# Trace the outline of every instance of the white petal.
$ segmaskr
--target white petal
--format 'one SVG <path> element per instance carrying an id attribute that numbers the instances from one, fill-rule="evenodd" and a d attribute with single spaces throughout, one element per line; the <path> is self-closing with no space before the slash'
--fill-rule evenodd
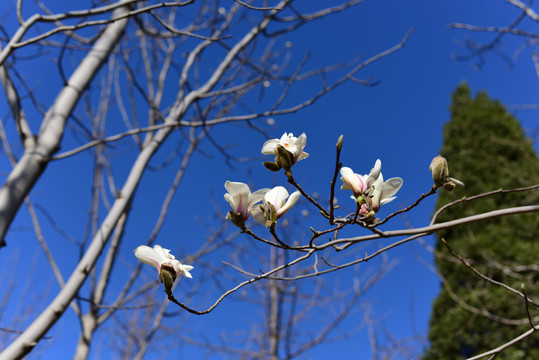
<path id="1" fill-rule="evenodd" d="M 394 196 L 386 199 L 383 199 L 380 204 L 382 204 L 380 205 L 386 204 L 396 199 L 398 197 Z"/>
<path id="2" fill-rule="evenodd" d="M 261 152 L 261 153 L 266 155 L 273 154 L 274 154 L 275 150 L 275 149 L 279 143 L 279 140 L 277 139 L 272 139 L 267 141 L 263 144 L 263 146 Z"/>
<path id="3" fill-rule="evenodd" d="M 191 271 L 193 268 L 194 270 L 194 267 L 189 265 L 182 265 L 184 264 L 180 265 L 180 270 L 181 274 L 189 278 L 192 278 L 192 275 L 188 272 Z"/>
<path id="4" fill-rule="evenodd" d="M 175 259 L 175 257 L 169 253 L 171 252 L 169 251 L 171 250 L 162 248 L 161 246 L 156 244 L 156 245 L 153 246 L 153 248 L 158 255 L 162 258 L 162 262 L 164 262 L 168 260 L 169 259 Z"/>
<path id="5" fill-rule="evenodd" d="M 296 139 L 295 144 L 299 147 L 304 148 L 306 145 L 307 140 L 307 136 L 303 133 Z"/>
<path id="6" fill-rule="evenodd" d="M 249 196 L 248 205 L 248 209 L 251 209 L 253 205 L 263 200 L 266 193 L 272 189 L 266 188 L 264 188 L 256 191 Z"/>
<path id="7" fill-rule="evenodd" d="M 234 197 L 237 194 L 241 193 L 245 193 L 249 194 L 250 190 L 248 186 L 244 183 L 240 182 L 236 182 L 226 181 L 225 183 L 225 187 L 229 194 L 230 194 Z"/>
<path id="8" fill-rule="evenodd" d="M 309 154 L 305 152 L 302 152 L 301 154 L 296 161 L 302 160 L 308 158 L 309 156 Z"/>
<path id="9" fill-rule="evenodd" d="M 299 198 L 301 194 L 300 191 L 294 191 L 296 192 L 292 193 L 288 199 L 283 207 L 277 211 L 277 218 L 281 217 L 284 213 L 285 213 L 296 203 Z"/>
<path id="10" fill-rule="evenodd" d="M 263 205 L 259 205 L 252 208 L 251 212 L 250 212 L 253 219 L 258 223 L 262 225 L 265 225 L 266 221 L 263 209 Z"/>
<path id="11" fill-rule="evenodd" d="M 281 136 L 280 141 L 286 143 L 288 143 L 292 137 L 293 138 L 294 138 L 293 133 L 291 133 L 287 134 L 286 132 Z"/>
<path id="12" fill-rule="evenodd" d="M 398 192 L 401 187 L 403 183 L 403 180 L 399 177 L 394 177 L 396 178 L 387 179 L 389 180 L 385 181 L 382 187 L 382 191 L 381 198 L 382 200 L 390 198 L 392 196 Z"/>
<path id="13" fill-rule="evenodd" d="M 182 265 L 184 271 L 192 271 L 190 270 L 194 269 L 194 267 L 190 265 Z"/>
<path id="14" fill-rule="evenodd" d="M 366 180 L 366 186 L 367 188 L 371 186 L 379 177 L 381 174 L 381 163 L 380 159 L 377 159 L 374 166 L 371 170 Z"/>
<path id="15" fill-rule="evenodd" d="M 154 249 L 149 247 L 150 246 L 142 245 L 137 247 L 134 251 L 134 253 L 138 260 L 142 262 L 152 266 L 159 270 L 161 264 L 165 259 L 158 253 Z"/>
<path id="16" fill-rule="evenodd" d="M 233 197 L 228 193 L 226 193 L 225 195 L 224 193 L 224 198 L 228 203 L 229 201 L 230 206 L 234 209 L 236 208 L 236 205 L 235 205 Z"/>
<path id="17" fill-rule="evenodd" d="M 383 176 L 380 172 L 380 174 L 378 178 L 374 183 L 373 188 L 371 195 L 372 196 L 370 201 L 372 210 L 376 212 L 380 209 L 381 203 L 381 199 L 383 188 Z"/>

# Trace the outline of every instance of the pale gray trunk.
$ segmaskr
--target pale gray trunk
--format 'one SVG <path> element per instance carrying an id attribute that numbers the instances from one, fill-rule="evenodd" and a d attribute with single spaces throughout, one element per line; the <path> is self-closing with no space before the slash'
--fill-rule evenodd
<path id="1" fill-rule="evenodd" d="M 74 360 L 87 360 L 90 350 L 90 346 L 93 335 L 97 326 L 97 322 L 95 316 L 92 314 L 86 314 L 83 319 L 82 323 L 83 325 L 83 329 L 77 345 L 76 352 L 74 356 Z"/>
<path id="2" fill-rule="evenodd" d="M 82 94 L 97 72 L 106 61 L 119 40 L 128 21 L 124 19 L 110 24 L 72 75 L 69 80 L 45 115 L 34 145 L 26 148 L 23 155 L 11 172 L 6 181 L 0 189 L 0 247 L 5 246 L 5 236 L 23 201 L 45 169 L 52 155 L 59 149 L 66 123 Z M 118 17 L 129 9 L 121 8 L 112 13 L 112 17 Z"/>

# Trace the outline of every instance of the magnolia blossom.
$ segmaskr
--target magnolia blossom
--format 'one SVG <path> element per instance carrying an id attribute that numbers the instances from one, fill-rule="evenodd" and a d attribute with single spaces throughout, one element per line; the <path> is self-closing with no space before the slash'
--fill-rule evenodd
<path id="1" fill-rule="evenodd" d="M 292 165 L 298 161 L 306 158 L 310 155 L 302 150 L 306 147 L 307 138 L 304 132 L 297 138 L 293 136 L 293 133 L 287 133 L 285 132 L 280 139 L 273 139 L 266 141 L 263 145 L 261 152 L 266 155 L 275 154 L 278 146 L 280 145 L 282 147 L 292 155 L 293 159 Z"/>
<path id="2" fill-rule="evenodd" d="M 343 184 L 340 189 L 348 190 L 352 190 L 355 199 L 357 199 L 363 195 L 368 195 L 372 186 L 381 174 L 381 161 L 377 159 L 374 166 L 368 175 L 361 175 L 354 173 L 352 169 L 348 167 L 344 167 L 340 169 L 341 176 L 341 180 Z"/>
<path id="3" fill-rule="evenodd" d="M 341 179 L 343 183 L 340 189 L 348 190 L 352 190 L 353 194 L 352 198 L 361 204 L 360 213 L 363 215 L 371 215 L 379 211 L 381 205 L 391 202 L 396 198 L 394 196 L 402 186 L 403 180 L 397 177 L 388 179 L 385 183 L 381 171 L 381 161 L 377 159 L 374 166 L 368 175 L 361 175 L 354 173 L 352 169 L 344 166 L 341 170 Z"/>
<path id="4" fill-rule="evenodd" d="M 264 197 L 263 204 L 253 208 L 252 213 L 253 217 L 258 223 L 266 225 L 268 221 L 273 222 L 277 220 L 293 206 L 301 195 L 299 191 L 296 191 L 289 196 L 288 190 L 281 186 L 277 186 L 266 193 Z"/>
<path id="5" fill-rule="evenodd" d="M 153 248 L 145 245 L 140 245 L 133 251 L 138 260 L 154 267 L 158 270 L 160 275 L 163 269 L 169 270 L 173 270 L 175 277 L 182 275 L 192 279 L 192 275 L 188 272 L 195 267 L 188 265 L 183 265 L 180 261 L 176 260 L 174 256 L 170 254 L 170 250 L 162 248 L 160 245 L 154 245 Z"/>
<path id="6" fill-rule="evenodd" d="M 403 183 L 403 179 L 396 177 L 389 179 L 384 182 L 382 173 L 378 177 L 373 186 L 373 190 L 371 196 L 367 201 L 370 206 L 370 210 L 377 212 L 379 211 L 381 205 L 386 204 L 392 201 L 397 197 L 392 195 L 395 195 L 401 187 Z"/>
<path id="7" fill-rule="evenodd" d="M 248 219 L 250 211 L 254 204 L 263 200 L 265 194 L 271 189 L 261 189 L 252 193 L 246 183 L 226 181 L 225 183 L 225 187 L 228 193 L 224 195 L 225 200 L 230 204 L 232 214 L 241 214 L 243 221 Z"/>

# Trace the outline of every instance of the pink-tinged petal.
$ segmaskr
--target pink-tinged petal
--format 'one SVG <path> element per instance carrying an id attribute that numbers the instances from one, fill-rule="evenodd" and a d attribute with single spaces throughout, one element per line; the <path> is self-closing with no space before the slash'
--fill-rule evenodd
<path id="1" fill-rule="evenodd" d="M 265 155 L 274 154 L 275 150 L 275 149 L 279 143 L 279 140 L 277 139 L 273 139 L 266 141 L 263 145 L 261 152 L 261 153 Z"/>
<path id="2" fill-rule="evenodd" d="M 297 201 L 301 195 L 302 194 L 298 191 L 294 191 L 296 192 L 292 193 L 284 205 L 281 209 L 277 210 L 277 218 L 279 218 L 291 208 Z"/>
<path id="3" fill-rule="evenodd" d="M 134 255 L 136 256 L 138 260 L 154 267 L 159 271 L 162 263 L 165 259 L 154 249 L 146 245 L 142 245 L 137 247 L 134 251 Z"/>
<path id="4" fill-rule="evenodd" d="M 237 182 L 225 181 L 225 187 L 230 195 L 227 197 L 225 193 L 225 199 L 229 202 L 231 206 L 232 212 L 236 213 L 240 213 L 245 217 L 248 213 L 248 206 L 250 191 L 249 187 L 245 183 Z"/>
<path id="5" fill-rule="evenodd" d="M 268 204 L 270 204 L 274 207 L 276 212 L 280 211 L 279 210 L 284 204 L 289 195 L 288 191 L 283 187 L 282 186 L 278 186 L 271 189 L 273 190 L 268 191 L 264 197 L 264 202 Z"/>
<path id="6" fill-rule="evenodd" d="M 349 180 L 353 175 L 354 174 L 352 169 L 348 167 L 342 167 L 340 171 L 342 184 L 341 189 L 346 190 L 353 190 L 352 186 L 351 188 L 350 180 Z"/>
<path id="7" fill-rule="evenodd" d="M 359 175 L 354 173 L 352 169 L 347 167 L 343 167 L 340 171 L 341 175 L 341 180 L 343 184 L 340 189 L 348 190 L 352 190 L 355 196 L 357 197 L 363 193 L 366 189 L 365 184 L 363 177 Z"/>
<path id="8" fill-rule="evenodd" d="M 366 205 L 367 204 L 362 204 L 360 210 L 360 214 L 364 216 L 368 215 L 370 211 Z"/>

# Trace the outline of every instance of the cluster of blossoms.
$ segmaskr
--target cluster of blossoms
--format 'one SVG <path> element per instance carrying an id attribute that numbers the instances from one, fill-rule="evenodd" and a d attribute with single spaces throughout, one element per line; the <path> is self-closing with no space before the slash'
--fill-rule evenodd
<path id="1" fill-rule="evenodd" d="M 352 190 L 353 194 L 352 197 L 360 206 L 360 213 L 364 216 L 372 216 L 379 211 L 381 205 L 386 204 L 397 198 L 394 196 L 402 186 L 403 181 L 400 177 L 395 177 L 384 181 L 381 171 L 381 161 L 377 159 L 374 166 L 368 175 L 361 175 L 354 173 L 352 169 L 348 167 L 343 167 L 340 171 L 342 184 L 341 189 L 348 190 Z"/>
<path id="2" fill-rule="evenodd" d="M 245 230 L 245 222 L 251 214 L 255 221 L 268 227 L 274 223 L 287 211 L 294 205 L 300 196 L 300 192 L 296 191 L 290 195 L 284 187 L 278 186 L 272 189 L 261 189 L 252 193 L 247 185 L 243 183 L 226 181 L 225 186 L 228 193 L 224 195 L 225 200 L 229 202 L 231 209 L 226 216 L 237 226 Z M 374 167 L 368 175 L 355 174 L 352 169 L 344 166 L 341 170 L 341 179 L 343 183 L 341 189 L 354 191 L 352 197 L 360 206 L 360 213 L 364 216 L 372 216 L 379 211 L 380 206 L 394 200 L 394 196 L 402 186 L 403 180 L 397 177 L 384 181 L 381 171 L 381 161 L 377 160 Z M 273 171 L 284 169 L 287 174 L 291 174 L 291 168 L 296 162 L 305 159 L 310 155 L 303 151 L 307 141 L 307 136 L 303 133 L 298 137 L 294 137 L 292 133 L 284 133 L 280 139 L 272 139 L 265 142 L 261 150 L 262 154 L 276 156 L 273 162 L 268 161 L 263 163 L 265 167 Z M 341 138 L 338 143 L 342 146 Z"/>
<path id="3" fill-rule="evenodd" d="M 301 195 L 299 191 L 289 194 L 287 190 L 281 186 L 277 186 L 272 189 L 266 188 L 258 190 L 252 193 L 247 185 L 241 182 L 234 182 L 226 181 L 225 186 L 228 193 L 224 195 L 225 200 L 229 202 L 231 209 L 228 213 L 226 218 L 231 220 L 235 225 L 242 229 L 245 229 L 245 223 L 250 213 L 255 221 L 268 227 L 274 223 L 288 211 L 297 201 Z M 299 137 L 294 137 L 292 133 L 289 134 L 285 133 L 280 139 L 272 139 L 265 142 L 261 150 L 262 154 L 269 155 L 275 155 L 275 162 L 263 162 L 264 166 L 273 171 L 277 171 L 283 168 L 286 172 L 290 172 L 291 166 L 300 160 L 307 158 L 309 154 L 303 151 L 306 144 L 307 138 L 303 132 Z M 262 204 L 256 204 L 262 201 Z"/>
<path id="4" fill-rule="evenodd" d="M 225 186 L 227 193 L 223 195 L 231 208 L 226 217 L 242 230 L 246 230 L 245 223 L 251 215 L 255 221 L 267 227 L 274 225 L 297 201 L 301 195 L 300 191 L 296 191 L 291 194 L 282 186 L 277 186 L 271 189 L 265 188 L 252 192 L 246 183 L 226 181 Z M 342 184 L 341 189 L 353 191 L 352 199 L 357 203 L 359 214 L 365 217 L 367 221 L 375 221 L 374 216 L 380 209 L 381 205 L 387 204 L 395 199 L 395 195 L 404 183 L 400 177 L 391 178 L 385 181 L 381 172 L 381 162 L 378 158 L 368 174 L 362 175 L 355 173 L 350 167 L 342 167 L 340 171 Z M 272 139 L 265 142 L 261 150 L 262 154 L 275 156 L 275 160 L 262 163 L 265 167 L 273 171 L 284 169 L 286 174 L 291 178 L 291 168 L 296 162 L 305 159 L 310 155 L 303 151 L 307 141 L 307 136 L 303 133 L 298 137 L 294 137 L 292 133 L 284 133 L 280 139 Z M 166 293 L 171 297 L 174 280 L 180 276 L 192 277 L 189 271 L 193 269 L 193 266 L 181 264 L 169 251 L 156 244 L 153 248 L 143 245 L 134 249 L 134 254 L 139 260 L 156 268 L 159 274 L 159 279 L 164 285 Z M 432 161 L 429 168 L 432 172 L 435 188 L 442 187 L 450 192 L 457 185 L 464 185 L 461 181 L 450 177 L 446 159 L 441 156 L 436 156 Z M 342 135 L 336 145 L 339 152 L 342 147 Z"/>
<path id="5" fill-rule="evenodd" d="M 297 201 L 301 195 L 300 191 L 296 191 L 291 194 L 282 186 L 277 186 L 271 189 L 265 188 L 252 192 L 247 184 L 240 182 L 225 181 L 225 186 L 227 193 L 223 195 L 231 208 L 226 217 L 242 230 L 246 230 L 245 223 L 251 215 L 255 221 L 268 227 L 274 225 Z M 381 162 L 378 158 L 369 174 L 363 175 L 356 174 L 350 167 L 344 167 L 340 169 L 342 185 L 340 189 L 353 191 L 352 199 L 356 201 L 361 215 L 372 219 L 381 206 L 392 201 L 403 184 L 403 179 L 396 177 L 384 181 L 381 171 Z M 303 133 L 298 137 L 294 137 L 292 133 L 284 133 L 280 139 L 272 139 L 265 142 L 262 147 L 262 154 L 275 156 L 275 160 L 264 162 L 263 165 L 270 170 L 275 171 L 282 169 L 291 178 L 291 167 L 299 161 L 307 158 L 309 154 L 303 151 L 307 141 L 307 136 Z M 156 245 L 152 248 L 143 245 L 138 247 L 134 251 L 135 255 L 140 261 L 155 267 L 158 271 L 160 281 L 164 284 L 166 293 L 171 297 L 173 283 L 178 276 L 192 277 L 189 271 L 194 268 L 189 265 L 184 265 L 173 256 L 168 250 Z M 431 169 L 436 186 L 442 186 L 447 189 L 463 183 L 448 176 L 447 162 L 441 156 L 432 160 Z M 338 152 L 342 147 L 342 135 L 337 145 Z"/>
<path id="6" fill-rule="evenodd" d="M 228 192 L 224 197 L 229 203 L 232 210 L 229 211 L 226 218 L 231 220 L 234 224 L 242 229 L 245 229 L 245 222 L 251 213 L 255 221 L 268 227 L 275 222 L 295 204 L 301 194 L 298 190 L 290 195 L 287 190 L 281 186 L 277 186 L 272 189 L 265 188 L 252 193 L 246 184 L 239 182 L 234 182 L 226 181 L 225 186 Z M 255 205 L 262 200 L 262 204 Z"/>

